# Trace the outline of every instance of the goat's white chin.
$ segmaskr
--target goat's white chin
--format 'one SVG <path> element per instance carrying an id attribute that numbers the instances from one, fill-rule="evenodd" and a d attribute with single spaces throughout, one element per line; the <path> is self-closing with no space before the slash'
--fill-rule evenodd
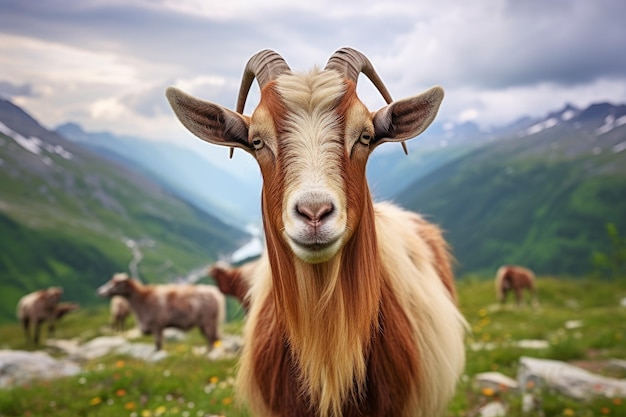
<path id="1" fill-rule="evenodd" d="M 301 260 L 306 263 L 315 264 L 325 262 L 333 258 L 337 253 L 341 247 L 342 243 L 342 239 L 336 239 L 331 243 L 324 245 L 303 245 L 287 237 L 287 240 L 294 254 Z"/>

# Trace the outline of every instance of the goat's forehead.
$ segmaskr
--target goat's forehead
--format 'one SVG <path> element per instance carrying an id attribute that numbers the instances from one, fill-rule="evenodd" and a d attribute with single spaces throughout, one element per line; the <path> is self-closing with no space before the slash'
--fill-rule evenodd
<path id="1" fill-rule="evenodd" d="M 328 111 L 336 107 L 346 92 L 346 85 L 343 78 L 336 71 L 322 71 L 315 69 L 307 73 L 295 73 L 285 74 L 277 79 L 276 88 L 282 99 L 284 104 L 287 109 L 311 111 Z"/>
<path id="2" fill-rule="evenodd" d="M 355 84 L 346 81 L 338 72 L 330 70 L 322 71 L 315 69 L 307 73 L 292 73 L 281 75 L 270 89 L 263 91 L 260 104 L 253 115 L 251 130 L 252 136 L 276 137 L 282 147 L 300 146 L 299 142 L 309 142 L 309 145 L 331 143 L 338 145 L 345 127 L 359 129 L 369 121 L 369 111 L 360 101 L 356 95 Z"/>

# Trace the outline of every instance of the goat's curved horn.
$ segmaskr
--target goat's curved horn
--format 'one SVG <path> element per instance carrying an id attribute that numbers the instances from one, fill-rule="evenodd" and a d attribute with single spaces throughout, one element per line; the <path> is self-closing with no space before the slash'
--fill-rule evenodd
<path id="1" fill-rule="evenodd" d="M 369 78 L 388 104 L 393 101 L 389 92 L 379 76 L 368 58 L 362 53 L 354 49 L 348 47 L 344 47 L 336 51 L 329 59 L 325 69 L 332 69 L 337 71 L 356 83 L 359 75 L 361 72 Z"/>
<path id="2" fill-rule="evenodd" d="M 243 74 L 238 96 L 236 111 L 242 115 L 246 101 L 252 82 L 256 76 L 259 85 L 261 89 L 269 82 L 275 79 L 281 74 L 292 71 L 283 58 L 283 57 L 274 51 L 265 49 L 252 56 L 247 63 Z"/>
<path id="3" fill-rule="evenodd" d="M 393 101 L 391 95 L 378 74 L 375 70 L 369 59 L 362 53 L 352 48 L 345 47 L 336 51 L 329 59 L 325 68 L 335 70 L 339 72 L 352 81 L 357 82 L 359 74 L 362 73 L 367 76 L 384 98 L 388 105 Z M 401 143 L 405 154 L 409 154 L 406 144 L 403 140 Z"/>

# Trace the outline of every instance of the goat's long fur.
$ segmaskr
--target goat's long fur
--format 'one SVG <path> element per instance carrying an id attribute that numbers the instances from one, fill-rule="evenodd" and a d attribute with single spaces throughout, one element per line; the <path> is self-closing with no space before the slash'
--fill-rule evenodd
<path id="1" fill-rule="evenodd" d="M 450 273 L 442 277 L 437 270 L 439 265 L 450 265 L 447 248 L 437 228 L 427 223 L 419 216 L 386 203 L 375 205 L 375 220 L 378 239 L 369 250 L 379 252 L 380 264 L 360 265 L 348 248 L 342 254 L 343 263 L 311 268 L 306 265 L 284 265 L 277 270 L 292 269 L 291 280 L 302 285 L 299 289 L 306 297 L 281 296 L 276 284 L 281 278 L 268 267 L 257 275 L 251 291 L 253 302 L 244 344 L 253 348 L 244 350 L 238 382 L 241 395 L 250 398 L 255 412 L 262 416 L 320 415 L 355 416 L 360 415 L 383 416 L 438 416 L 454 392 L 456 381 L 464 365 L 464 320 L 456 308 Z M 289 324 L 282 310 L 287 303 L 296 311 L 297 323 Z M 322 269 L 331 284 L 322 285 L 315 269 Z M 287 260 L 292 259 L 287 251 L 276 258 Z M 294 379 L 294 369 L 300 369 L 300 375 Z M 376 271 L 376 275 L 368 277 L 369 270 Z M 290 335 L 289 325 L 297 329 Z"/>

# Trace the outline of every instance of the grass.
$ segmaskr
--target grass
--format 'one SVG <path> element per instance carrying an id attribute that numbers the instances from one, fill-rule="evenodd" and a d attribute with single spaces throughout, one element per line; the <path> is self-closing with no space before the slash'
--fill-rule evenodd
<path id="1" fill-rule="evenodd" d="M 626 282 L 615 282 L 545 278 L 539 280 L 540 308 L 525 306 L 518 308 L 509 305 L 502 307 L 496 304 L 492 282 L 468 277 L 458 283 L 460 303 L 471 328 L 467 341 L 467 366 L 446 416 L 473 416 L 481 405 L 498 397 L 509 404 L 508 417 L 522 416 L 522 400 L 518 393 L 480 389 L 473 384 L 473 376 L 480 372 L 497 371 L 515 379 L 520 355 L 569 361 L 608 376 L 626 378 L 626 372 L 606 368 L 606 361 L 611 358 L 626 358 L 626 308 L 619 305 L 620 298 L 626 297 Z M 152 365 L 125 356 L 111 355 L 82 364 L 84 371 L 79 375 L 51 381 L 40 381 L 0 391 L 0 416 L 57 416 L 61 417 L 92 416 L 127 416 L 132 417 L 181 416 L 193 417 L 212 416 L 242 417 L 248 415 L 236 405 L 233 389 L 236 360 L 210 361 L 193 353 L 193 347 L 204 345 L 198 330 L 192 330 L 185 342 L 165 342 L 168 358 Z M 545 416 L 626 416 L 626 399 L 612 399 L 600 398 L 590 402 L 579 402 L 550 391 L 544 391 L 540 399 Z M 58 337 L 77 337 L 85 341 L 100 334 L 97 330 L 107 323 L 106 309 L 83 310 L 67 317 L 57 326 Z M 0 326 L 2 348 L 29 349 L 23 342 L 21 331 L 16 324 Z M 513 342 L 530 339 L 548 340 L 549 346 L 544 349 L 517 348 Z M 241 332 L 241 320 L 227 323 L 226 332 Z M 567 322 L 580 319 L 582 327 L 568 329 Z M 491 344 L 492 349 L 473 350 L 469 347 Z"/>

